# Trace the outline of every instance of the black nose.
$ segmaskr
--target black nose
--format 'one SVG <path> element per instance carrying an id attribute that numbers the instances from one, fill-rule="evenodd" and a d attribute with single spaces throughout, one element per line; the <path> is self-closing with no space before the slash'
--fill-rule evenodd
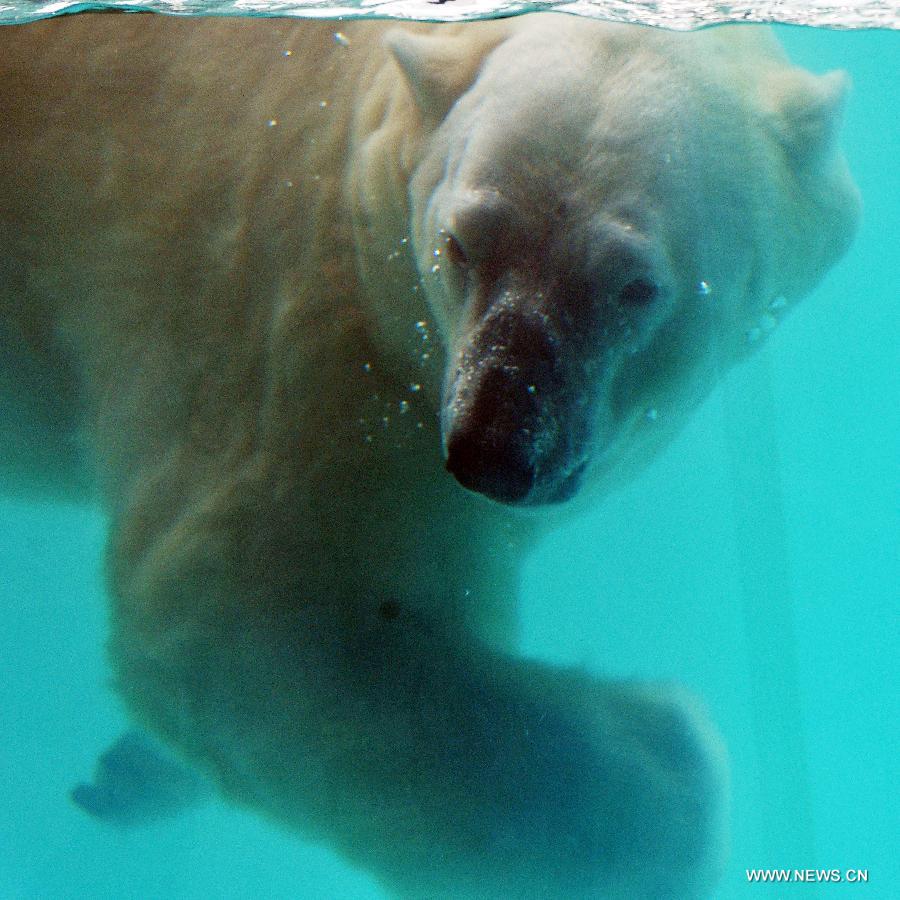
<path id="1" fill-rule="evenodd" d="M 452 431 L 446 442 L 446 468 L 462 486 L 500 502 L 515 503 L 526 498 L 534 486 L 536 477 L 535 466 L 524 449 L 514 441 L 491 442 L 491 433 L 475 428 L 459 428 Z"/>

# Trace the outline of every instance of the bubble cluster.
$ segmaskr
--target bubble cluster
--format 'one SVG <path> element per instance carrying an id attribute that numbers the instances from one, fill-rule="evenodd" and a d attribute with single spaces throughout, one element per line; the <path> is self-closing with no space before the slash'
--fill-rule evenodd
<path id="1" fill-rule="evenodd" d="M 430 334 L 428 324 L 425 320 L 420 320 L 415 323 L 415 329 L 420 338 L 421 350 L 419 356 L 420 362 L 423 364 L 429 360 L 431 355 L 430 348 Z"/>
<path id="2" fill-rule="evenodd" d="M 767 311 L 761 316 L 757 325 L 748 329 L 745 336 L 748 343 L 753 343 L 758 341 L 763 337 L 774 331 L 778 324 L 778 315 L 787 308 L 788 304 L 787 298 L 782 295 L 778 295 L 770 301 L 767 307 Z"/>
<path id="3" fill-rule="evenodd" d="M 747 343 L 756 343 L 773 329 L 765 326 L 765 317 L 760 320 L 760 324 L 752 327 L 746 332 L 746 337 Z"/>
<path id="4" fill-rule="evenodd" d="M 423 420 L 410 415 L 414 410 L 414 403 L 407 399 L 389 401 L 381 398 L 378 393 L 373 393 L 369 399 L 373 407 L 370 416 L 359 417 L 356 421 L 362 431 L 362 442 L 370 445 L 382 440 L 378 434 L 389 435 L 399 449 L 403 445 L 403 441 L 409 437 L 411 427 L 416 431 L 422 431 L 425 427 Z"/>
<path id="5" fill-rule="evenodd" d="M 408 237 L 404 236 L 399 241 L 399 245 L 388 254 L 387 258 L 388 262 L 397 260 L 402 256 L 409 241 Z"/>

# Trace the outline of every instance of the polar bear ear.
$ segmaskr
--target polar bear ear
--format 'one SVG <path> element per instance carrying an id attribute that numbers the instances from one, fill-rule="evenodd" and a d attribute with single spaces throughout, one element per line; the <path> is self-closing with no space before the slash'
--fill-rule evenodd
<path id="1" fill-rule="evenodd" d="M 496 38 L 481 42 L 484 46 L 472 47 L 472 40 L 459 35 L 438 37 L 406 31 L 398 28 L 388 32 L 384 38 L 385 44 L 398 64 L 424 119 L 431 124 L 439 122 L 458 98 L 473 82 L 486 52 L 498 42 Z"/>
<path id="2" fill-rule="evenodd" d="M 813 164 L 827 158 L 835 149 L 838 130 L 841 124 L 843 109 L 850 82 L 849 76 L 844 71 L 834 71 L 821 76 L 816 76 L 801 70 L 790 70 L 782 73 L 769 84 L 769 100 L 776 130 L 782 143 L 794 159 L 801 163 Z"/>

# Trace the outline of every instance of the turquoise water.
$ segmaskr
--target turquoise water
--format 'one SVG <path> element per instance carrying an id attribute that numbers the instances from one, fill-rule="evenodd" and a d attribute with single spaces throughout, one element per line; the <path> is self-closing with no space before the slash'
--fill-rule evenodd
<path id="1" fill-rule="evenodd" d="M 795 60 L 816 71 L 845 67 L 855 79 L 842 141 L 866 205 L 862 227 L 850 254 L 784 323 L 761 356 L 731 375 L 662 458 L 636 482 L 546 540 L 530 560 L 523 584 L 523 644 L 529 654 L 613 675 L 676 678 L 704 697 L 728 744 L 732 765 L 734 834 L 731 860 L 717 897 L 895 897 L 899 895 L 897 776 L 899 471 L 897 270 L 900 265 L 900 110 L 900 36 L 881 32 L 852 34 L 782 28 L 779 34 Z M 126 833 L 101 827 L 77 811 L 66 798 L 71 785 L 91 774 L 95 758 L 124 728 L 124 717 L 106 683 L 101 562 L 104 523 L 94 512 L 3 501 L 0 507 L 0 558 L 6 629 L 0 666 L 3 735 L 0 770 L 5 799 L 0 817 L 0 898 L 381 898 L 375 883 L 322 849 L 310 847 L 246 814 L 213 803 L 170 823 Z M 868 884 L 765 886 L 747 883 L 746 868 L 865 868 Z M 749 447 L 777 478 L 764 490 L 739 449 Z M 752 584 L 743 574 L 761 560 L 770 563 L 768 584 Z"/>

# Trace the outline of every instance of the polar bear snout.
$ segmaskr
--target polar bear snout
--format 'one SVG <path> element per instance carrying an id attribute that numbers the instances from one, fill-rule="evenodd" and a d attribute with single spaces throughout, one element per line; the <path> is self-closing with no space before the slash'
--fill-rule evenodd
<path id="1" fill-rule="evenodd" d="M 524 500 L 533 489 L 536 479 L 536 467 L 527 448 L 522 441 L 496 439 L 495 435 L 477 428 L 470 427 L 455 429 L 447 440 L 446 468 L 462 486 L 501 502 L 516 503 Z"/>
<path id="2" fill-rule="evenodd" d="M 586 464 L 589 404 L 584 379 L 574 377 L 585 368 L 575 364 L 571 350 L 559 338 L 551 318 L 535 309 L 523 311 L 520 304 L 508 297 L 485 316 L 458 354 L 444 391 L 442 431 L 447 470 L 466 488 L 504 504 L 537 505 L 567 501 L 577 490 Z"/>
<path id="3" fill-rule="evenodd" d="M 520 380 L 516 366 L 498 361 L 486 362 L 476 353 L 463 353 L 463 360 L 456 372 L 444 410 L 443 436 L 447 469 L 463 487 L 501 502 L 513 504 L 525 501 L 535 488 L 540 451 L 538 432 L 557 429 L 541 415 L 541 402 Z"/>
<path id="4" fill-rule="evenodd" d="M 446 440 L 446 468 L 462 486 L 496 501 L 512 505 L 537 505 L 565 502 L 578 491 L 587 462 L 583 459 L 567 467 L 555 466 L 552 460 L 542 460 L 539 453 L 540 433 L 535 429 L 526 427 L 505 431 L 472 418 L 451 431 Z"/>

